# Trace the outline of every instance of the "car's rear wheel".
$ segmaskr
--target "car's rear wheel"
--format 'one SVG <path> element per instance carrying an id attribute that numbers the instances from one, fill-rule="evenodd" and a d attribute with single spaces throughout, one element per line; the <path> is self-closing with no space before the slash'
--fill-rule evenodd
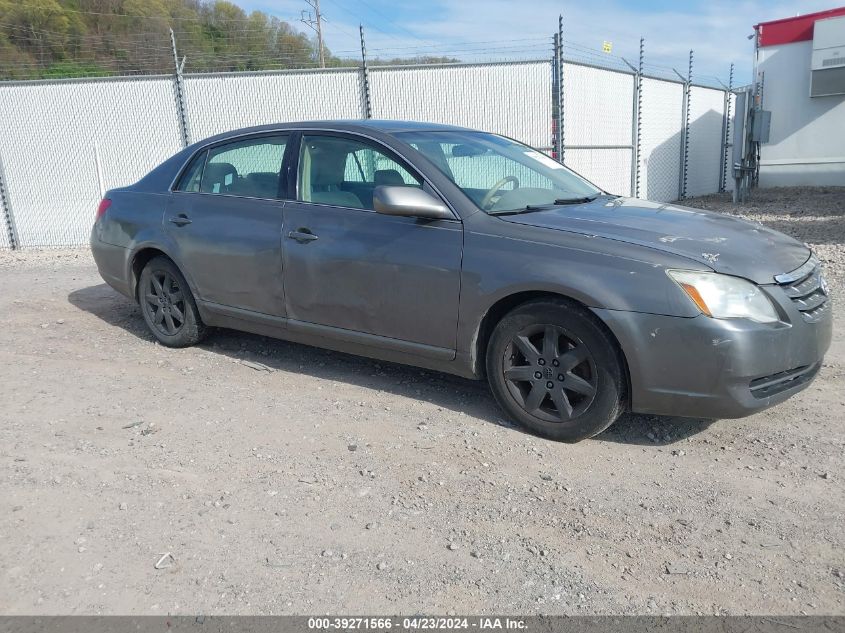
<path id="1" fill-rule="evenodd" d="M 189 287 L 184 277 L 172 261 L 164 257 L 155 257 L 149 261 L 143 269 L 139 278 L 138 297 L 145 321 L 156 339 L 166 346 L 175 347 L 185 347 L 193 345 L 200 341 L 206 336 L 207 330 L 201 319 Z"/>
<path id="2" fill-rule="evenodd" d="M 496 400 L 506 412 L 528 430 L 538 435 L 559 441 L 574 442 L 594 436 L 612 424 L 624 410 L 625 382 L 622 360 L 615 344 L 594 316 L 581 306 L 565 301 L 542 300 L 523 304 L 506 315 L 494 329 L 487 348 L 486 365 L 488 380 Z"/>

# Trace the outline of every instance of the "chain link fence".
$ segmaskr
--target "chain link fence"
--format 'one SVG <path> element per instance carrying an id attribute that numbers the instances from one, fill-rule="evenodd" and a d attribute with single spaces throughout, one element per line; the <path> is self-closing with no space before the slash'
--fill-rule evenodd
<path id="1" fill-rule="evenodd" d="M 651 200 L 664 201 L 679 198 L 679 186 L 682 170 L 682 142 L 684 109 L 684 85 L 676 82 L 644 77 L 641 86 L 642 92 L 640 158 L 641 182 L 640 195 Z"/>
<path id="2" fill-rule="evenodd" d="M 6 227 L 7 242 L 12 234 L 18 247 L 47 247 L 81 245 L 87 243 L 94 213 L 103 190 L 132 183 L 181 148 L 174 106 L 174 84 L 171 78 L 148 76 L 128 79 L 64 80 L 0 84 L 0 126 L 0 158 L 4 167 L 7 215 L 11 217 L 13 233 Z"/>
<path id="3" fill-rule="evenodd" d="M 723 127 L 725 119 L 725 91 L 693 86 L 690 95 L 690 120 L 688 181 L 686 195 L 691 197 L 712 193 L 720 189 L 721 165 L 723 146 Z"/>
<path id="4" fill-rule="evenodd" d="M 497 133 L 514 138 L 540 149 L 549 150 L 552 109 L 550 93 L 550 63 L 545 60 L 500 64 L 476 64 L 415 67 L 374 67 L 370 69 L 369 82 L 372 99 L 372 117 L 378 119 L 401 119 L 458 125 Z"/>
<path id="5" fill-rule="evenodd" d="M 354 68 L 337 70 L 276 71 L 253 73 L 225 73 L 201 75 L 186 75 L 184 79 L 188 127 L 193 141 L 234 129 L 267 123 L 288 121 L 362 118 L 361 102 L 362 96 L 361 73 Z"/>
<path id="6" fill-rule="evenodd" d="M 632 135 L 634 127 L 633 115 L 634 75 L 618 71 L 568 63 L 563 63 L 563 140 L 564 162 L 575 171 L 605 190 L 622 195 L 632 195 L 631 184 L 631 171 L 634 149 Z"/>
<path id="7" fill-rule="evenodd" d="M 563 129 L 564 163 L 606 190 L 624 195 L 638 195 L 663 202 L 717 191 L 723 186 L 727 91 L 692 85 L 688 102 L 684 97 L 687 82 L 642 76 L 636 71 L 565 60 L 562 67 L 563 87 L 559 104 L 553 86 L 557 56 L 553 59 L 404 66 L 267 71 L 8 82 L 0 82 L 0 201 L 2 222 L 1 249 L 86 245 L 98 199 L 104 190 L 132 183 L 189 141 L 196 141 L 220 132 L 256 124 L 300 120 L 379 118 L 415 120 L 461 125 L 501 133 L 552 154 L 555 129 Z"/>

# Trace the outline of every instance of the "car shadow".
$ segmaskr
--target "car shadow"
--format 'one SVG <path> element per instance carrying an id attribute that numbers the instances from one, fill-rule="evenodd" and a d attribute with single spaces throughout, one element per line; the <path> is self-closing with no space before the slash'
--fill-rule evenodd
<path id="1" fill-rule="evenodd" d="M 654 446 L 669 445 L 679 442 L 704 431 L 717 420 L 712 419 L 660 416 L 644 414 L 626 413 L 605 431 L 593 438 L 595 440 L 633 445 Z"/>
<path id="2" fill-rule="evenodd" d="M 198 347 L 233 359 L 239 362 L 258 363 L 270 370 L 304 374 L 325 380 L 335 381 L 427 402 L 458 415 L 467 414 L 522 433 L 522 429 L 504 417 L 484 381 L 471 380 L 438 372 L 327 350 L 254 334 L 219 328 Z M 607 430 L 597 436 L 595 440 L 637 445 L 670 444 L 705 430 L 711 421 L 632 414 L 625 414 Z M 119 328 L 150 343 L 156 342 L 144 321 L 137 305 L 104 283 L 72 291 L 67 300 L 74 306 L 95 316 L 110 326 Z"/>

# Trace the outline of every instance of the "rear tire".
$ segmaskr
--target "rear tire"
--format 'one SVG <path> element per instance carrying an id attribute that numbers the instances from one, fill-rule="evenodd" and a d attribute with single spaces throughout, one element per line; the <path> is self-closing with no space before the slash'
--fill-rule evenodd
<path id="1" fill-rule="evenodd" d="M 509 312 L 496 326 L 487 347 L 486 366 L 488 380 L 495 399 L 505 412 L 530 432 L 549 439 L 566 442 L 575 442 L 594 436 L 609 427 L 623 412 L 625 401 L 625 377 L 621 355 L 615 343 L 595 317 L 586 309 L 576 304 L 561 300 L 537 300 L 522 305 Z"/>
<path id="2" fill-rule="evenodd" d="M 159 342 L 166 346 L 179 348 L 194 345 L 206 337 L 208 329 L 202 321 L 188 284 L 176 265 L 168 258 L 160 256 L 150 260 L 143 269 L 139 278 L 138 297 L 144 319 L 150 330 Z"/>

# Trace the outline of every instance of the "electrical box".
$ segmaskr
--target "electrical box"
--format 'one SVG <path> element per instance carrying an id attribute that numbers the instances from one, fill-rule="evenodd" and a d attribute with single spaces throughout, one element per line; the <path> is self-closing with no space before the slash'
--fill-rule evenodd
<path id="1" fill-rule="evenodd" d="M 770 134 L 771 122 L 771 111 L 763 110 L 754 110 L 752 119 L 751 141 L 761 143 L 768 143 Z"/>
<path id="2" fill-rule="evenodd" d="M 744 90 L 736 93 L 735 102 L 735 110 L 734 119 L 732 127 L 733 132 L 732 153 L 733 177 L 738 180 L 742 177 L 742 166 L 746 156 L 747 148 L 747 135 L 746 126 L 748 122 L 748 117 L 749 103 L 751 95 L 750 91 Z"/>
<path id="3" fill-rule="evenodd" d="M 814 31 L 812 56 L 811 61 L 811 74 L 810 97 L 818 97 L 845 94 L 845 15 L 833 18 L 819 20 L 814 23 Z"/>

